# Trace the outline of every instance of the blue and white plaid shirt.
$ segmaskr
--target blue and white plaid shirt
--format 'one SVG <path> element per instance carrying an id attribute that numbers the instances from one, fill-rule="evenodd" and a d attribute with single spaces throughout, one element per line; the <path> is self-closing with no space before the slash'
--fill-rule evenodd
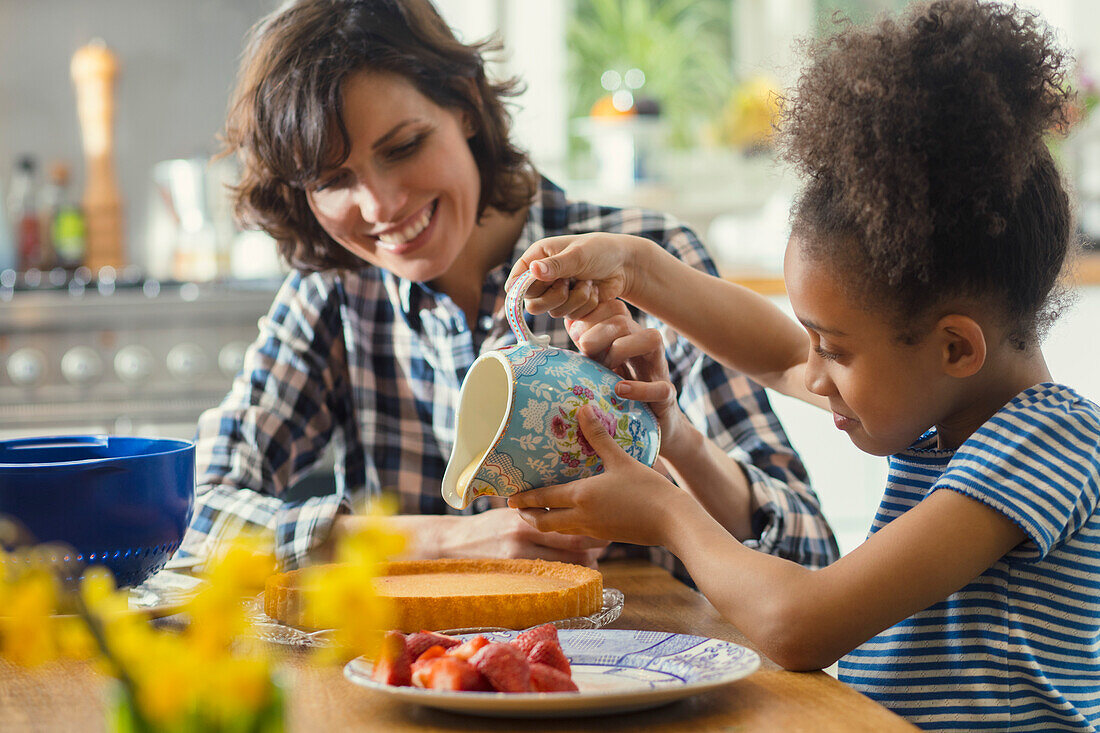
<path id="1" fill-rule="evenodd" d="M 198 423 L 196 507 L 180 553 L 207 557 L 221 540 L 251 525 L 274 531 L 278 560 L 290 569 L 306 562 L 311 551 L 327 538 L 335 517 L 383 491 L 398 496 L 400 514 L 470 514 L 493 506 L 484 497 L 460 512 L 443 502 L 439 485 L 455 438 L 455 417 L 462 380 L 477 355 L 515 342 L 504 314 L 504 282 L 512 264 L 530 244 L 546 236 L 597 231 L 627 233 L 650 238 L 692 266 L 715 275 L 714 265 L 693 232 L 666 215 L 638 209 L 620 209 L 567 201 L 563 191 L 545 179 L 510 259 L 487 274 L 476 323 L 467 324 L 463 311 L 447 296 L 378 268 L 289 275 L 259 326 L 259 336 L 247 352 L 242 370 L 221 405 L 204 413 Z M 658 321 L 636 313 L 642 324 L 661 329 L 681 408 L 691 421 L 744 466 L 758 508 L 753 519 L 758 549 L 811 566 L 824 566 L 838 557 L 837 547 L 798 456 L 792 449 L 761 387 L 716 363 Z M 335 493 L 296 500 L 289 490 L 315 466 L 330 443 L 336 457 Z M 561 318 L 526 315 L 533 333 L 550 335 L 552 345 L 574 349 Z M 640 552 L 683 575 L 683 570 L 664 549 L 611 546 L 610 557 Z"/>

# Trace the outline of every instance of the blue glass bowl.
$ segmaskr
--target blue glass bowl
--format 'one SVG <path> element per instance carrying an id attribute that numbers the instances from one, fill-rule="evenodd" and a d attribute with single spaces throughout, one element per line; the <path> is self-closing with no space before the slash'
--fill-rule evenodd
<path id="1" fill-rule="evenodd" d="M 195 482 L 194 443 L 171 439 L 84 435 L 0 441 L 0 514 L 16 518 L 38 543 L 58 543 L 69 547 L 77 556 L 70 559 L 82 565 L 104 565 L 112 571 L 119 586 L 137 585 L 159 569 L 178 548 L 192 513 Z"/>

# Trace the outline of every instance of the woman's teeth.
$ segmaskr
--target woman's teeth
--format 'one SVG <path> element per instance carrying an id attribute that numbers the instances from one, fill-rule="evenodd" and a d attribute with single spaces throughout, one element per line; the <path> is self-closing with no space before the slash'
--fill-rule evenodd
<path id="1" fill-rule="evenodd" d="M 378 235 L 378 238 L 382 243 L 390 245 L 401 245 L 413 239 L 421 233 L 427 227 L 435 208 L 435 204 L 425 209 L 422 214 L 401 230 Z"/>

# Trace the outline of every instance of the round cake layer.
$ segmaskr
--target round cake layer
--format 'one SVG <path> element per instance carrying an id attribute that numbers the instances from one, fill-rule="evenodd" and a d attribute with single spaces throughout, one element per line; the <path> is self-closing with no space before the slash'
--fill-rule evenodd
<path id="1" fill-rule="evenodd" d="M 387 575 L 376 580 L 376 585 L 381 593 L 394 598 L 405 597 L 429 597 L 454 595 L 454 584 L 456 580 L 476 587 L 478 594 L 505 594 L 518 592 L 549 591 L 568 588 L 572 585 L 571 581 L 551 576 L 535 576 L 501 572 L 486 572 L 482 573 L 440 573 L 405 575 Z"/>
<path id="2" fill-rule="evenodd" d="M 393 600 L 395 613 L 394 627 L 406 632 L 477 627 L 499 627 L 520 629 L 555 620 L 592 614 L 602 606 L 602 577 L 597 571 L 577 565 L 539 560 L 465 559 L 405 561 L 388 563 L 374 583 L 377 591 Z M 328 625 L 311 618 L 302 601 L 302 571 L 297 570 L 273 576 L 267 581 L 264 604 L 267 615 L 283 623 L 306 628 L 319 628 Z"/>

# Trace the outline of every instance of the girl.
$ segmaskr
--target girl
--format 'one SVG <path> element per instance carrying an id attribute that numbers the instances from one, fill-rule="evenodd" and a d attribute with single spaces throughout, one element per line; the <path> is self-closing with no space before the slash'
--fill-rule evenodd
<path id="1" fill-rule="evenodd" d="M 1058 304 L 1057 284 L 1072 243 L 1068 197 L 1042 136 L 1065 122 L 1064 58 L 1037 17 L 1003 5 L 951 0 L 917 8 L 904 22 L 887 21 L 869 31 L 851 28 L 817 46 L 787 108 L 785 152 L 809 179 L 795 209 L 783 270 L 790 300 L 802 328 L 752 292 L 684 267 L 645 239 L 599 234 L 548 239 L 527 250 L 512 275 L 529 268 L 550 288 L 529 290 L 528 309 L 563 316 L 582 350 L 639 379 L 621 384 L 620 395 L 667 404 L 675 392 L 662 378 L 657 339 L 631 321 L 618 297 L 657 316 L 711 354 L 767 386 L 831 410 L 835 424 L 864 452 L 889 456 L 891 474 L 867 542 L 829 567 L 814 571 L 748 550 L 679 487 L 627 457 L 590 414 L 581 413 L 581 427 L 606 466 L 602 476 L 516 495 L 510 501 L 538 529 L 667 546 L 683 561 L 709 600 L 771 659 L 790 669 L 817 669 L 839 659 L 840 678 L 923 727 L 934 729 L 1093 730 L 1100 722 L 1100 407 L 1052 380 L 1038 343 Z M 586 298 L 566 286 L 584 281 Z"/>

